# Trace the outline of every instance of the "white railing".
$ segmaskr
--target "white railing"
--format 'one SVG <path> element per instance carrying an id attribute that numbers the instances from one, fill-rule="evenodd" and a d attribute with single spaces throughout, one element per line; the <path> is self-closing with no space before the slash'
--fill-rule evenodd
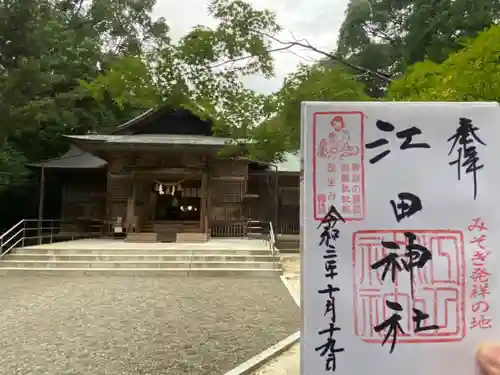
<path id="1" fill-rule="evenodd" d="M 22 233 L 24 232 L 25 224 L 25 218 L 17 223 L 12 227 L 1 235 L 0 236 L 0 258 L 9 252 L 13 248 L 17 246 L 21 243 L 23 243 L 23 238 Z"/>
<path id="2" fill-rule="evenodd" d="M 77 224 L 73 222 L 64 221 L 59 219 L 46 219 L 42 220 L 34 219 L 23 219 L 5 232 L 0 235 L 0 258 L 7 255 L 13 248 L 33 245 L 49 243 L 79 238 L 98 237 L 103 235 L 105 229 L 103 225 L 99 224 L 83 229 Z"/>
<path id="3" fill-rule="evenodd" d="M 273 261 L 273 266 L 275 269 L 276 258 L 276 254 L 277 250 L 276 245 L 276 236 L 274 231 L 272 222 L 269 222 L 269 245 L 272 253 Z"/>
<path id="4" fill-rule="evenodd" d="M 278 250 L 276 247 L 276 236 L 272 222 L 250 220 L 247 225 L 247 234 L 248 238 L 257 236 L 256 235 L 262 238 L 268 243 L 272 256 L 273 261 L 273 265 L 275 268 L 277 261 L 278 254 Z"/>

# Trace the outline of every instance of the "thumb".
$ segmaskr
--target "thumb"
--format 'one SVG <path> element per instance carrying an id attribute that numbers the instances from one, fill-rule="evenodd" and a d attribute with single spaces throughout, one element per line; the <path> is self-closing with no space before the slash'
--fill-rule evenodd
<path id="1" fill-rule="evenodd" d="M 482 343 L 478 348 L 476 355 L 479 365 L 481 369 L 485 375 L 500 375 L 500 344 L 492 343 Z"/>

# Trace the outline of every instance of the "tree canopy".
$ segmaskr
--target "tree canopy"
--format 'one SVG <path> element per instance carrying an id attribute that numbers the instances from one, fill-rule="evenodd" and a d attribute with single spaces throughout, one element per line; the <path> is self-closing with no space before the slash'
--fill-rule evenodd
<path id="1" fill-rule="evenodd" d="M 282 150 L 297 151 L 300 146 L 300 117 L 301 103 L 305 101 L 360 101 L 370 99 L 364 93 L 364 85 L 356 80 L 355 76 L 348 73 L 342 66 L 325 61 L 321 61 L 317 64 L 300 66 L 297 72 L 287 77 L 281 90 L 275 96 L 276 114 L 273 118 L 254 131 L 258 138 L 267 140 L 266 147 L 271 148 L 266 154 L 272 154 Z"/>
<path id="2" fill-rule="evenodd" d="M 498 100 L 498 86 L 496 82 L 498 76 L 499 38 L 498 26 L 494 26 L 500 19 L 500 3 L 493 0 L 482 0 L 478 3 L 465 1 L 437 1 L 407 0 L 396 2 L 388 0 L 350 0 L 344 22 L 339 33 L 338 50 L 329 54 L 333 58 L 320 61 L 312 66 L 301 66 L 296 73 L 291 74 L 278 94 L 276 116 L 256 130 L 268 139 L 266 145 L 275 151 L 279 149 L 297 149 L 299 144 L 300 102 L 309 100 L 316 101 L 398 100 Z M 480 33 L 484 28 L 494 25 L 488 31 Z M 364 73 L 350 65 L 364 68 Z"/>
<path id="3" fill-rule="evenodd" d="M 439 64 L 429 61 L 420 62 L 411 67 L 408 73 L 402 78 L 393 82 L 389 87 L 388 100 L 433 101 L 500 101 L 500 26 L 494 26 L 479 34 L 477 38 L 467 41 L 463 49 L 450 55 L 443 63 Z"/>
<path id="4" fill-rule="evenodd" d="M 0 113 L 4 122 L 1 133 L 2 154 L 0 158 L 0 173 L 8 174 L 13 181 L 23 182 L 28 173 L 24 166 L 25 161 L 53 156 L 61 151 L 61 135 L 94 131 L 104 132 L 143 110 L 162 103 L 188 108 L 200 116 L 212 118 L 221 133 L 242 132 L 266 114 L 267 98 L 245 88 L 239 79 L 243 75 L 261 73 L 270 76 L 274 71 L 268 43 L 261 33 L 274 33 L 279 30 L 272 12 L 254 10 L 248 3 L 238 0 L 212 0 L 209 11 L 219 22 L 215 29 L 198 25 L 177 42 L 171 40 L 166 19 L 152 20 L 151 13 L 155 0 L 115 0 L 102 1 L 66 0 L 1 0 L 0 5 L 0 84 L 1 89 Z M 244 58 L 243 63 L 237 64 L 231 62 Z"/>
<path id="5" fill-rule="evenodd" d="M 114 61 L 111 68 L 92 81 L 82 82 L 83 86 L 91 90 L 95 97 L 101 98 L 104 93 L 109 93 L 118 105 L 129 104 L 147 106 L 167 104 L 188 109 L 203 118 L 209 118 L 214 122 L 217 133 L 246 135 L 246 129 L 257 124 L 267 116 L 268 101 L 265 95 L 260 95 L 246 88 L 240 80 L 243 76 L 260 73 L 267 77 L 272 76 L 274 69 L 270 41 L 263 35 L 276 33 L 280 29 L 276 22 L 274 14 L 266 10 L 255 10 L 246 2 L 239 0 L 212 0 L 209 7 L 209 13 L 219 22 L 215 28 L 198 25 L 177 42 L 165 38 L 159 43 L 153 43 L 140 55 L 132 54 Z"/>
<path id="6" fill-rule="evenodd" d="M 251 156 L 263 160 L 277 159 L 284 150 L 297 151 L 300 138 L 300 105 L 304 101 L 412 100 L 498 100 L 500 92 L 499 70 L 500 32 L 500 3 L 495 0 L 399 0 L 351 0 L 340 32 L 337 51 L 320 51 L 311 44 L 297 40 L 287 43 L 275 38 L 281 29 L 272 11 L 255 9 L 245 0 L 211 0 L 208 10 L 217 22 L 214 27 L 198 25 L 178 40 L 172 40 L 167 20 L 150 16 L 156 0 L 0 0 L 0 148 L 0 209 L 14 210 L 12 197 L 25 197 L 34 179 L 24 164 L 29 161 L 56 156 L 67 146 L 60 135 L 104 132 L 154 106 L 167 104 L 188 109 L 202 118 L 209 118 L 214 122 L 216 134 L 252 139 Z M 323 59 L 308 65 L 302 65 L 287 77 L 282 88 L 271 95 L 258 94 L 244 86 L 240 78 L 257 73 L 270 78 L 274 73 L 273 50 L 303 46 L 320 53 Z M 24 205 L 32 205 L 34 200 L 21 199 Z"/>
<path id="7" fill-rule="evenodd" d="M 396 78 L 405 73 L 410 66 L 425 59 L 439 64 L 447 59 L 448 55 L 461 49 L 463 39 L 475 37 L 481 31 L 500 21 L 500 3 L 495 0 L 480 0 L 476 1 L 460 0 L 350 0 L 344 21 L 339 34 L 338 53 L 353 62 Z M 363 80 L 368 87 L 368 93 L 374 97 L 382 97 L 385 93 L 384 89 L 386 82 L 375 79 L 371 76 L 363 76 Z"/>
<path id="8" fill-rule="evenodd" d="M 22 182 L 28 171 L 23 167 L 26 161 L 55 155 L 61 151 L 61 134 L 83 133 L 98 129 L 104 131 L 130 116 L 129 111 L 120 109 L 106 96 L 102 101 L 96 100 L 80 85 L 79 80 L 94 80 L 114 58 L 131 52 L 140 53 L 142 41 L 154 37 L 152 33 L 157 25 L 149 19 L 148 13 L 153 5 L 153 1 L 140 2 L 120 0 L 87 2 L 68 0 L 51 1 L 3 0 L 0 4 L 0 83 L 1 91 L 0 112 L 3 124 L 1 129 L 2 157 L 0 161 L 0 171 L 9 174 L 13 182 Z"/>
<path id="9" fill-rule="evenodd" d="M 68 147 L 61 135 L 94 132 L 104 133 L 157 104 L 169 103 L 174 106 L 188 108 L 200 116 L 213 118 L 219 133 L 246 133 L 246 128 L 267 117 L 269 98 L 246 89 L 238 79 L 242 76 L 258 72 L 268 76 L 273 75 L 273 60 L 268 50 L 270 46 L 261 33 L 274 33 L 279 30 L 274 14 L 265 10 L 255 10 L 246 2 L 238 0 L 211 0 L 209 11 L 218 21 L 216 28 L 197 26 L 178 41 L 172 41 L 166 19 L 154 20 L 151 15 L 156 0 L 0 0 L 0 114 L 3 122 L 0 131 L 0 205 L 3 211 L 20 211 L 25 210 L 8 206 L 9 202 L 19 202 L 23 194 L 33 197 L 33 191 L 27 192 L 33 179 L 31 171 L 25 167 L 26 162 L 60 155 Z M 32 205 L 37 201 L 22 199 L 23 204 Z"/>

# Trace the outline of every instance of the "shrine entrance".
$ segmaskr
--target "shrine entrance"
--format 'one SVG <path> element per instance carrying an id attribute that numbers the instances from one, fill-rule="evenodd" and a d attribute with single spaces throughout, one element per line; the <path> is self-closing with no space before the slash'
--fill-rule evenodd
<path id="1" fill-rule="evenodd" d="M 200 172 L 199 174 L 178 174 L 172 175 L 161 174 L 142 176 L 142 185 L 145 189 L 144 204 L 137 203 L 136 210 L 142 219 L 138 220 L 135 231 L 141 233 L 155 233 L 157 241 L 163 242 L 180 241 L 184 238 L 191 241 L 199 237 L 205 239 L 208 232 L 208 227 L 206 223 L 206 194 L 202 194 L 202 177 Z"/>
<path id="2" fill-rule="evenodd" d="M 201 180 L 195 180 L 191 179 L 174 182 L 168 181 L 155 181 L 152 188 L 155 195 L 155 200 L 153 220 L 155 221 L 180 222 L 200 222 L 201 218 L 201 209 L 202 205 L 201 198 Z"/>

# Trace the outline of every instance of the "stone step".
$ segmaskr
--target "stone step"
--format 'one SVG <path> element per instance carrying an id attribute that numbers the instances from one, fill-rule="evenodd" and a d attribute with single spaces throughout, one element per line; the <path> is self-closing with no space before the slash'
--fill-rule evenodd
<path id="1" fill-rule="evenodd" d="M 284 235 L 282 234 L 277 236 L 276 247 L 279 249 L 280 253 L 300 253 L 300 235 Z"/>
<path id="2" fill-rule="evenodd" d="M 138 233 L 130 232 L 132 233 L 127 233 L 125 240 L 125 242 L 148 243 L 156 243 L 158 240 L 158 234 L 154 232 L 146 232 Z"/>
<path id="3" fill-rule="evenodd" d="M 59 248 L 43 247 L 37 248 L 30 247 L 13 249 L 9 254 L 21 254 L 25 253 L 34 254 L 54 254 L 69 255 L 77 253 L 82 254 L 104 255 L 115 254 L 125 255 L 132 254 L 159 255 L 196 255 L 215 254 L 223 256 L 235 255 L 240 256 L 244 256 L 249 255 L 253 256 L 262 255 L 269 255 L 271 254 L 270 250 L 264 249 L 206 249 L 202 248 L 188 249 L 184 248 L 158 249 L 151 249 L 138 247 L 136 248 L 117 249 L 109 248 L 111 249 L 71 248 Z"/>
<path id="4" fill-rule="evenodd" d="M 83 261 L 28 261 L 8 260 L 0 261 L 0 268 L 33 268 L 37 269 L 42 268 L 83 269 L 112 269 L 116 268 L 135 269 L 174 269 L 178 268 L 193 269 L 207 268 L 212 269 L 226 268 L 233 269 L 280 269 L 280 264 L 271 262 L 215 262 L 217 261 L 203 262 L 175 261 L 122 261 L 118 262 L 108 261 L 93 262 Z"/>
<path id="5" fill-rule="evenodd" d="M 252 278 L 259 277 L 277 277 L 283 274 L 281 269 L 257 269 L 211 268 L 200 268 L 196 269 L 190 268 L 173 268 L 149 269 L 127 268 L 93 268 L 89 269 L 79 268 L 38 268 L 16 267 L 4 267 L 0 269 L 0 276 L 13 274 L 49 276 L 79 276 L 83 275 L 90 276 L 139 276 L 143 277 L 148 276 L 161 277 L 182 276 L 207 277 L 248 277 Z"/>
<path id="6" fill-rule="evenodd" d="M 259 239 L 264 241 L 265 240 L 270 236 L 262 233 L 256 232 L 249 232 L 247 235 L 248 238 L 251 239 Z"/>
<path id="7" fill-rule="evenodd" d="M 18 252 L 18 253 L 9 254 L 2 259 L 12 261 L 88 261 L 92 262 L 101 261 L 111 261 L 115 262 L 128 261 L 148 261 L 152 262 L 161 261 L 209 261 L 217 261 L 221 262 L 232 261 L 243 262 L 247 261 L 256 262 L 272 262 L 274 257 L 270 254 L 264 255 L 231 255 L 206 253 L 202 255 L 180 254 L 152 254 L 141 252 L 126 254 L 121 252 L 117 253 L 108 252 L 103 254 L 84 254 L 78 253 L 56 254 L 42 254 Z M 278 261 L 280 257 L 276 256 L 274 260 Z"/>
<path id="8" fill-rule="evenodd" d="M 300 247 L 291 247 L 287 248 L 279 248 L 280 254 L 299 254 L 300 252 Z"/>

